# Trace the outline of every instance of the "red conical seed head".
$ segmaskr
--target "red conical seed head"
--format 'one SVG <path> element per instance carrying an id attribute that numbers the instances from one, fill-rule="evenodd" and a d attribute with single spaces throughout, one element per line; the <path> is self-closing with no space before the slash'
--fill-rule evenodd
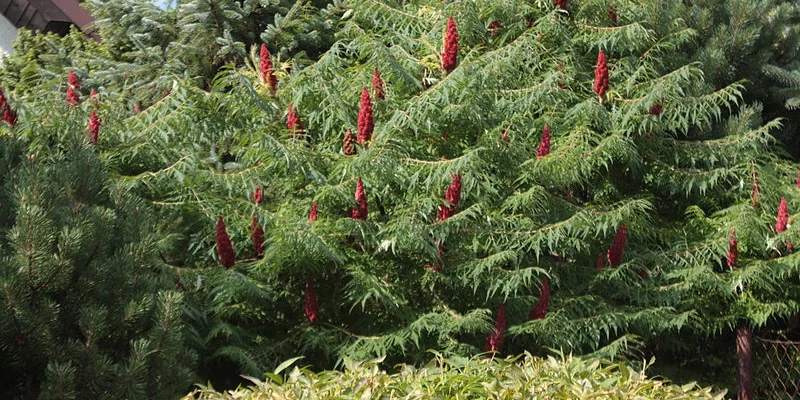
<path id="1" fill-rule="evenodd" d="M 218 217 L 216 228 L 216 244 L 217 250 L 221 264 L 228 268 L 232 267 L 235 263 L 236 256 L 230 239 L 227 233 L 225 224 L 222 217 Z"/>
<path id="2" fill-rule="evenodd" d="M 372 81 L 373 95 L 377 98 L 383 100 L 385 99 L 384 83 L 381 77 L 379 70 L 375 67 L 373 74 Z"/>
<path id="3" fill-rule="evenodd" d="M 80 83 L 74 71 L 70 71 L 68 77 L 68 82 L 66 96 L 66 102 L 73 107 L 77 106 L 80 102 L 80 96 L 77 91 L 80 91 Z"/>
<path id="4" fill-rule="evenodd" d="M 550 296 L 551 292 L 550 290 L 549 279 L 546 277 L 544 277 L 539 297 L 528 317 L 528 320 L 536 320 L 545 318 L 549 307 L 550 301 Z"/>
<path id="5" fill-rule="evenodd" d="M 261 44 L 260 51 L 260 73 L 261 83 L 268 86 L 271 92 L 274 93 L 276 90 L 277 82 L 277 78 L 274 74 L 273 69 L 273 65 L 271 61 L 271 55 L 268 49 L 265 44 Z"/>
<path id="6" fill-rule="evenodd" d="M 354 144 L 354 140 L 351 129 L 348 129 L 345 133 L 343 140 L 343 144 L 342 151 L 345 156 L 350 156 L 356 154 L 356 152 Z"/>
<path id="7" fill-rule="evenodd" d="M 5 97 L 1 88 L 0 91 L 0 109 L 3 113 L 3 120 L 12 127 L 16 125 L 17 119 L 16 113 L 12 110 Z"/>
<path id="8" fill-rule="evenodd" d="M 360 101 L 360 108 L 357 122 L 358 126 L 357 140 L 359 145 L 363 146 L 370 141 L 374 130 L 374 119 L 373 110 L 370 97 L 368 90 L 364 87 L 362 90 Z"/>
<path id="9" fill-rule="evenodd" d="M 74 91 L 71 87 L 68 87 L 66 93 L 66 101 L 70 106 L 75 107 L 80 103 L 80 95 Z"/>
<path id="10" fill-rule="evenodd" d="M 538 148 L 537 154 L 537 158 L 541 158 L 548 155 L 550 151 L 550 147 L 551 139 L 550 130 L 548 125 L 545 125 L 543 132 L 541 141 Z"/>
<path id="11" fill-rule="evenodd" d="M 785 231 L 787 227 L 788 219 L 788 209 L 786 201 L 784 197 L 782 197 L 780 203 L 778 211 L 776 224 L 775 227 L 777 233 L 781 233 Z"/>
<path id="12" fill-rule="evenodd" d="M 458 50 L 459 38 L 455 22 L 452 16 L 448 20 L 447 26 L 444 38 L 444 48 L 441 56 L 443 69 L 449 73 L 457 66 L 458 60 Z"/>
<path id="13" fill-rule="evenodd" d="M 659 116 L 663 110 L 663 105 L 659 102 L 657 102 L 652 105 L 651 106 L 648 112 L 649 115 Z"/>
<path id="14" fill-rule="evenodd" d="M 503 304 L 498 306 L 496 324 L 492 333 L 487 337 L 484 349 L 486 351 L 499 351 L 502 349 L 502 345 L 504 341 L 504 334 L 506 327 L 505 308 Z"/>
<path id="15" fill-rule="evenodd" d="M 622 262 L 624 250 L 627 239 L 627 229 L 624 223 L 618 229 L 612 245 L 609 249 L 607 253 L 607 257 L 608 263 L 612 266 L 619 266 Z"/>
<path id="16" fill-rule="evenodd" d="M 16 125 L 17 121 L 17 116 L 15 112 L 10 107 L 6 107 L 3 111 L 3 119 L 6 123 L 12 127 Z"/>
<path id="17" fill-rule="evenodd" d="M 727 263 L 728 267 L 732 268 L 735 264 L 738 258 L 738 243 L 735 231 L 733 227 L 730 228 L 729 243 L 729 247 L 726 258 Z"/>
<path id="18" fill-rule="evenodd" d="M 266 45 L 262 43 L 260 46 L 259 56 L 260 78 L 262 84 L 266 85 L 268 81 L 269 75 L 271 75 L 271 70 L 272 66 L 271 59 L 271 55 Z"/>
<path id="19" fill-rule="evenodd" d="M 264 250 L 264 231 L 255 215 L 252 220 L 251 227 L 252 233 L 253 249 L 257 257 L 262 257 Z"/>
<path id="20" fill-rule="evenodd" d="M 363 183 L 361 178 L 358 178 L 356 191 L 354 197 L 358 205 L 357 207 L 353 208 L 351 214 L 353 219 L 359 219 L 366 220 L 368 215 L 368 210 L 367 199 L 364 188 Z"/>
<path id="21" fill-rule="evenodd" d="M 455 211 L 461 199 L 461 189 L 462 187 L 460 174 L 453 174 L 451 183 L 446 190 L 445 197 L 447 203 L 440 205 L 437 211 L 437 220 L 443 221 L 448 219 L 455 214 Z"/>
<path id="22" fill-rule="evenodd" d="M 604 51 L 600 50 L 598 56 L 595 72 L 595 77 L 593 87 L 594 92 L 600 97 L 603 97 L 609 85 L 609 79 L 607 61 Z"/>
<path id="23" fill-rule="evenodd" d="M 260 205 L 263 201 L 263 197 L 262 188 L 258 187 L 254 190 L 252 197 L 252 198 L 254 202 L 256 205 Z"/>
<path id="24" fill-rule="evenodd" d="M 307 277 L 305 288 L 304 303 L 304 313 L 307 318 L 311 323 L 315 323 L 319 314 L 317 299 L 313 282 L 310 273 Z"/>
<path id="25" fill-rule="evenodd" d="M 451 183 L 446 191 L 445 198 L 452 206 L 454 208 L 458 205 L 461 199 L 461 190 L 462 186 L 460 174 L 453 174 Z"/>
<path id="26" fill-rule="evenodd" d="M 497 312 L 497 317 L 495 331 L 500 332 L 504 332 L 506 328 L 505 308 L 504 304 L 500 304 L 498 307 Z"/>
<path id="27" fill-rule="evenodd" d="M 498 351 L 501 347 L 502 342 L 502 338 L 499 337 L 494 331 L 488 335 L 484 347 L 484 351 L 488 352 L 493 351 Z M 490 354 L 486 356 L 491 356 Z"/>
<path id="28" fill-rule="evenodd" d="M 303 130 L 303 126 L 300 117 L 292 103 L 290 103 L 289 106 L 287 120 L 287 128 L 292 131 L 295 137 L 302 135 Z"/>
<path id="29" fill-rule="evenodd" d="M 566 11 L 568 10 L 568 0 L 555 0 L 555 4 L 558 9 Z"/>
<path id="30" fill-rule="evenodd" d="M 315 202 L 311 207 L 309 212 L 308 219 L 310 222 L 314 222 L 317 220 L 318 216 L 318 203 Z"/>
<path id="31" fill-rule="evenodd" d="M 68 75 L 68 84 L 76 90 L 80 90 L 81 86 L 79 80 L 74 72 L 75 71 L 70 71 Z"/>
<path id="32" fill-rule="evenodd" d="M 616 11 L 616 7 L 614 3 L 610 3 L 608 6 L 608 16 L 613 25 L 617 25 L 618 23 L 618 16 Z"/>
<path id="33" fill-rule="evenodd" d="M 448 211 L 448 206 L 445 204 L 443 204 L 438 207 L 437 212 L 437 221 L 444 221 L 448 219 L 449 218 Z"/>
<path id="34" fill-rule="evenodd" d="M 496 21 L 492 21 L 488 27 L 491 36 L 495 36 L 496 35 L 498 30 L 502 29 L 502 25 L 499 21 L 495 20 Z"/>
<path id="35" fill-rule="evenodd" d="M 90 120 L 88 126 L 88 136 L 90 141 L 92 145 L 96 145 L 98 141 L 99 136 L 99 132 L 101 125 L 102 121 L 98 116 L 95 110 L 92 110 L 90 117 Z"/>
<path id="36" fill-rule="evenodd" d="M 4 109 L 8 107 L 7 99 L 5 98 L 4 93 L 2 89 L 0 89 L 0 109 Z"/>

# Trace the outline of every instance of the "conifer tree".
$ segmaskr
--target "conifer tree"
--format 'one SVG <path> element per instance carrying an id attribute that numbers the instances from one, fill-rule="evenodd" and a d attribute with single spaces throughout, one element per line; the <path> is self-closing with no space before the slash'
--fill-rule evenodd
<path id="1" fill-rule="evenodd" d="M 797 68 L 798 52 L 800 41 L 800 4 L 790 0 L 704 0 L 691 2 L 663 2 L 654 4 L 653 17 L 661 27 L 669 24 L 677 16 L 684 19 L 688 26 L 697 32 L 697 38 L 686 46 L 681 54 L 690 60 L 701 62 L 706 75 L 705 80 L 708 85 L 718 88 L 746 78 L 744 97 L 745 102 L 759 102 L 764 104 L 764 117 L 770 119 L 778 117 L 784 118 L 782 126 L 774 135 L 785 142 L 787 149 L 797 158 L 797 138 L 793 133 L 800 124 L 800 115 L 784 111 L 778 106 L 788 99 L 781 87 L 782 82 L 774 80 L 769 71 L 765 74 L 763 68 L 771 66 L 786 67 L 790 70 Z M 677 57 L 667 63 L 684 58 Z"/>
<path id="2" fill-rule="evenodd" d="M 118 84 L 136 90 L 136 95 L 147 102 L 157 101 L 161 96 L 148 96 L 147 91 L 158 92 L 169 89 L 169 85 L 174 76 L 181 76 L 203 86 L 209 85 L 214 76 L 225 64 L 249 62 L 255 74 L 260 73 L 261 44 L 266 44 L 266 53 L 275 56 L 273 73 L 267 82 L 271 89 L 273 80 L 290 69 L 307 64 L 330 46 L 339 16 L 344 12 L 344 0 L 290 0 L 268 1 L 193 0 L 176 2 L 174 7 L 161 9 L 152 2 L 132 0 L 93 0 L 88 2 L 87 7 L 94 17 L 98 34 L 106 41 L 107 55 L 96 54 L 89 60 L 103 71 L 106 79 L 112 79 Z M 281 64 L 290 57 L 293 65 Z"/>
<path id="3" fill-rule="evenodd" d="M 64 151 L 55 146 L 47 152 L 34 152 L 20 139 L 0 133 L 0 150 L 4 161 L 0 174 L 2 214 L 0 228 L 0 281 L 4 294 L 0 302 L 0 356 L 4 360 L 0 369 L 3 376 L 0 393 L 3 398 L 35 399 L 40 398 L 67 399 L 97 398 L 114 399 L 142 399 L 175 397 L 187 390 L 192 382 L 194 368 L 193 355 L 183 343 L 183 296 L 171 289 L 172 277 L 162 266 L 157 254 L 163 240 L 155 232 L 153 215 L 149 206 L 123 188 L 108 180 L 102 161 L 84 141 L 83 123 L 72 128 L 71 143 L 63 143 Z"/>

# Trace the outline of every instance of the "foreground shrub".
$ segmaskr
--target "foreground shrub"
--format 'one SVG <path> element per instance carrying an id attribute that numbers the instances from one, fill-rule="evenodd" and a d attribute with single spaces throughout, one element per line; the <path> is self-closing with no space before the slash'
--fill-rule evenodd
<path id="1" fill-rule="evenodd" d="M 184 399 L 290 399 L 389 398 L 396 399 L 461 398 L 501 399 L 522 398 L 570 399 L 585 398 L 620 399 L 722 399 L 726 393 L 712 393 L 711 388 L 700 388 L 694 383 L 682 386 L 671 385 L 667 382 L 646 378 L 644 370 L 638 371 L 623 364 L 607 364 L 600 361 L 569 357 L 562 361 L 550 357 L 546 359 L 534 357 L 527 353 L 523 356 L 504 359 L 447 359 L 439 357 L 420 369 L 402 365 L 397 373 L 388 374 L 377 367 L 380 360 L 364 363 L 346 363 L 346 371 L 327 371 L 316 373 L 296 367 L 285 376 L 277 375 L 297 359 L 289 360 L 267 375 L 270 380 L 266 382 L 248 378 L 256 385 L 224 393 L 204 388 L 187 395 Z"/>

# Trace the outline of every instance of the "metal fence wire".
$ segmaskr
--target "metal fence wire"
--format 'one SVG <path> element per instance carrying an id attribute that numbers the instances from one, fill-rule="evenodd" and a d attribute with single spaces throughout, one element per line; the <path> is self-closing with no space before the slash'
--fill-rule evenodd
<path id="1" fill-rule="evenodd" d="M 754 389 L 756 399 L 800 399 L 800 341 L 775 340 L 757 337 L 754 341 L 754 362 L 755 366 Z"/>

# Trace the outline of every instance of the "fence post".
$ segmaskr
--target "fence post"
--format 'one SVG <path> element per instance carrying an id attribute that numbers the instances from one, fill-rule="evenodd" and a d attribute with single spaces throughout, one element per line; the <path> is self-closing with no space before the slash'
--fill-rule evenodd
<path id="1" fill-rule="evenodd" d="M 752 400 L 753 372 L 752 347 L 752 332 L 748 326 L 743 324 L 737 329 L 736 336 L 736 351 L 738 358 L 738 389 L 737 400 Z"/>

